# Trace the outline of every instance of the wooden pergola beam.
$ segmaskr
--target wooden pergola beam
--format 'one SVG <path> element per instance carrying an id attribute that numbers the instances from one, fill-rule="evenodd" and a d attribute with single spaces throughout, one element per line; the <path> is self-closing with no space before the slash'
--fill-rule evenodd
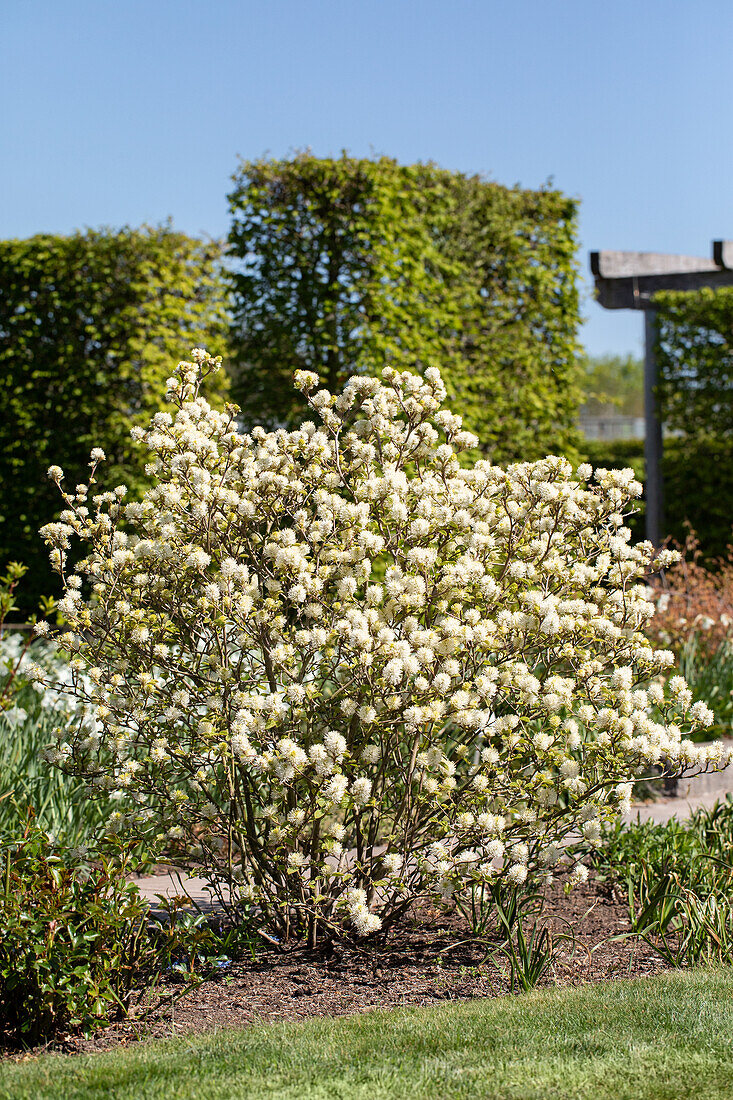
<path id="1" fill-rule="evenodd" d="M 591 271 L 594 276 L 611 279 L 639 276 L 659 276 L 664 275 L 715 271 L 721 266 L 717 261 L 702 257 L 646 252 L 620 251 L 590 252 L 590 261 Z"/>
<path id="2" fill-rule="evenodd" d="M 597 300 L 605 309 L 650 309 L 652 296 L 659 291 L 692 291 L 708 287 L 733 286 L 733 241 L 714 241 L 711 258 L 626 251 L 603 251 L 590 253 L 590 268 L 595 280 Z"/>

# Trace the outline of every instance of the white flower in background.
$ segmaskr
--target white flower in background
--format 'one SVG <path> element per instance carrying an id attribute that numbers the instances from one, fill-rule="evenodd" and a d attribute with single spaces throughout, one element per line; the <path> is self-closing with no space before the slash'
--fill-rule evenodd
<path id="1" fill-rule="evenodd" d="M 350 792 L 353 801 L 355 805 L 361 807 L 365 806 L 369 799 L 371 794 L 372 786 L 371 780 L 362 776 L 353 781 Z"/>
<path id="2" fill-rule="evenodd" d="M 0 712 L 0 717 L 12 727 L 21 725 L 27 720 L 28 716 L 27 712 L 24 708 L 14 705 Z"/>

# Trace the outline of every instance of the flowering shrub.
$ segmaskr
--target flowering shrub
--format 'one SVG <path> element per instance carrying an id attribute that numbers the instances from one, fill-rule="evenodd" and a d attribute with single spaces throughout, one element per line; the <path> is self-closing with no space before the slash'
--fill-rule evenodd
<path id="1" fill-rule="evenodd" d="M 85 484 L 66 494 L 61 520 L 42 529 L 66 588 L 60 608 L 70 627 L 60 642 L 72 655 L 73 689 L 89 709 L 75 729 L 62 729 L 49 757 L 100 790 L 125 789 L 135 796 L 138 808 L 117 823 L 187 844 L 190 857 L 260 909 L 284 933 L 374 932 L 422 895 L 443 897 L 500 879 L 515 885 L 548 876 L 559 860 L 574 868 L 575 881 L 587 874 L 577 855 L 599 840 L 602 822 L 628 807 L 634 776 L 664 758 L 682 769 L 727 763 L 726 749 L 705 750 L 681 737 L 712 717 L 676 676 L 665 690 L 654 679 L 672 663 L 672 653 L 655 651 L 642 632 L 653 610 L 641 583 L 654 554 L 649 543 L 631 548 L 622 510 L 641 490 L 631 471 L 577 470 L 560 457 L 501 469 L 482 461 L 463 469 L 456 455 L 477 442 L 441 404 L 446 394 L 438 371 L 428 368 L 423 378 L 386 368 L 378 378 L 353 377 L 338 397 L 317 388 L 317 376 L 298 371 L 295 381 L 321 422 L 290 431 L 238 433 L 235 406 L 217 413 L 198 394 L 199 381 L 219 365 L 198 348 L 167 383 L 177 414 L 156 413 L 149 430 L 134 433 L 149 450 L 152 485 L 140 503 L 124 505 L 125 487 L 91 496 Z M 64 563 L 73 535 L 88 543 L 88 555 L 71 574 Z M 104 454 L 92 451 L 92 484 Z M 63 471 L 53 466 L 48 474 L 61 485 Z"/>

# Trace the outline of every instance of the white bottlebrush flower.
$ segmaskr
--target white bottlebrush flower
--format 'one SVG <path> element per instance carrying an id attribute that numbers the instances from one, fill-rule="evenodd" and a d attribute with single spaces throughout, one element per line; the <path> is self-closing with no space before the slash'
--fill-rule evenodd
<path id="1" fill-rule="evenodd" d="M 402 856 L 397 853 L 387 853 L 383 858 L 383 864 L 385 871 L 388 875 L 394 875 L 399 874 L 403 866 L 404 861 Z"/>
<path id="2" fill-rule="evenodd" d="M 330 802 L 337 805 L 343 802 L 347 794 L 348 781 L 344 775 L 338 773 L 332 777 L 328 783 L 323 788 L 323 796 Z"/>
<path id="3" fill-rule="evenodd" d="M 568 878 L 569 886 L 576 886 L 584 883 L 588 881 L 589 875 L 588 869 L 583 863 L 577 863 Z"/>
<path id="4" fill-rule="evenodd" d="M 368 801 L 371 795 L 372 787 L 371 781 L 365 777 L 361 777 L 354 780 L 351 785 L 350 791 L 351 797 L 355 805 L 362 808 Z"/>
<path id="5" fill-rule="evenodd" d="M 511 865 L 506 873 L 508 880 L 514 885 L 521 885 L 527 880 L 528 874 L 528 869 L 526 864 L 518 863 L 517 864 Z"/>

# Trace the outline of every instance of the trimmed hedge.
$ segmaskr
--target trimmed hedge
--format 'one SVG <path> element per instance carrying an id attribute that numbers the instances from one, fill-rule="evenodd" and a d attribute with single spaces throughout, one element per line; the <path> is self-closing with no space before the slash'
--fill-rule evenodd
<path id="1" fill-rule="evenodd" d="M 658 394 L 664 422 L 670 430 L 682 433 L 687 437 L 733 437 L 733 287 L 716 289 L 708 288 L 695 292 L 666 292 L 655 295 L 654 302 L 658 309 L 659 336 L 656 351 L 659 374 Z"/>
<path id="2" fill-rule="evenodd" d="M 404 166 L 391 159 L 320 159 L 302 153 L 290 160 L 242 163 L 229 198 L 233 219 L 229 242 L 236 265 L 234 277 L 235 351 L 239 369 L 234 393 L 248 421 L 274 426 L 295 424 L 304 414 L 290 383 L 294 369 L 315 370 L 334 393 L 353 372 L 373 373 L 378 365 L 392 361 L 398 369 L 421 370 L 432 364 L 441 368 L 452 405 L 461 409 L 465 426 L 479 436 L 481 452 L 497 462 L 537 459 L 550 452 L 572 453 L 579 440 L 575 426 L 580 398 L 577 333 L 579 322 L 576 249 L 577 202 L 554 190 L 524 191 L 425 164 Z"/>
<path id="3" fill-rule="evenodd" d="M 108 456 L 103 478 L 108 489 L 123 481 L 138 491 L 146 477 L 128 435 L 133 424 L 147 422 L 151 414 L 163 406 L 161 394 L 173 366 L 190 347 L 205 343 L 212 353 L 224 352 L 227 327 L 225 308 L 226 287 L 220 271 L 221 245 L 193 239 L 166 227 L 85 232 L 66 237 L 46 235 L 0 242 L 0 561 L 21 560 L 29 567 L 22 593 L 23 614 L 33 607 L 41 593 L 55 593 L 59 579 L 51 573 L 38 528 L 59 515 L 58 489 L 49 483 L 45 472 L 52 463 L 64 468 L 70 487 L 87 477 L 90 448 L 101 445 Z M 214 393 L 223 398 L 227 379 L 219 374 Z"/>

